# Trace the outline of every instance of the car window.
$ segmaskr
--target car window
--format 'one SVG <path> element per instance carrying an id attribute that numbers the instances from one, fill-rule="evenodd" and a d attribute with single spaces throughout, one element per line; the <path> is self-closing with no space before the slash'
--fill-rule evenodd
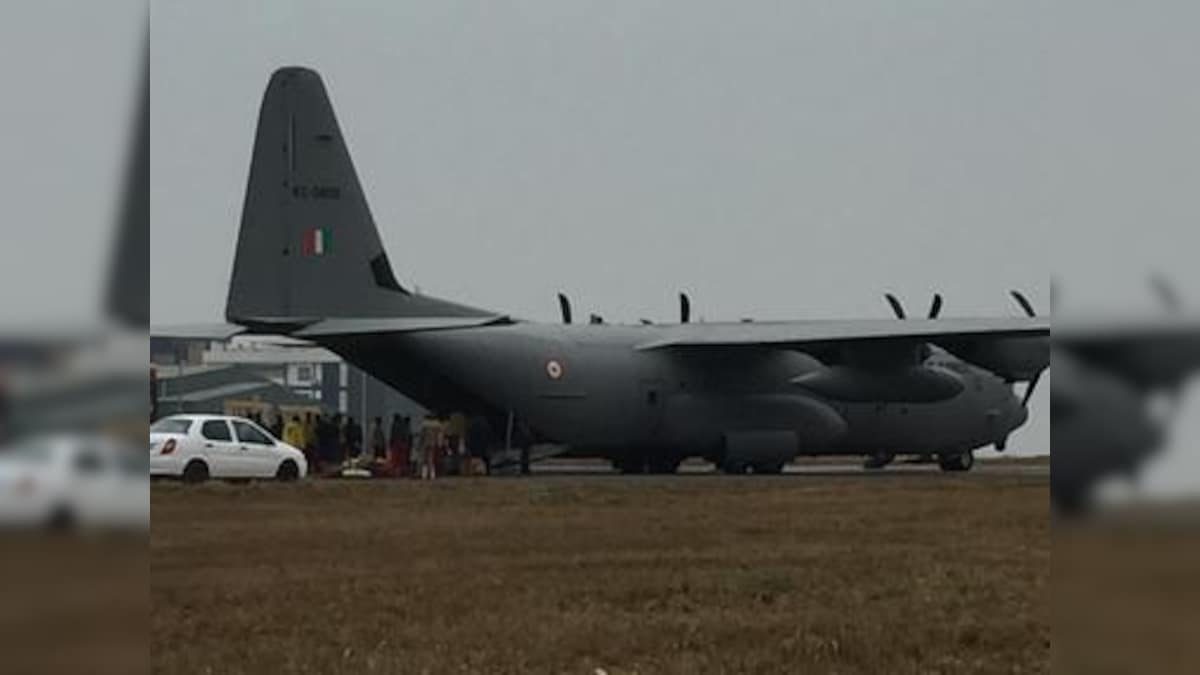
<path id="1" fill-rule="evenodd" d="M 231 441 L 232 437 L 227 423 L 222 420 L 210 420 L 203 423 L 201 430 L 203 437 L 209 440 L 218 441 Z"/>
<path id="2" fill-rule="evenodd" d="M 149 429 L 149 432 L 183 434 L 187 434 L 191 428 L 192 420 L 184 418 L 167 418 L 156 421 Z"/>
<path id="3" fill-rule="evenodd" d="M 234 420 L 233 424 L 240 442 L 265 445 L 274 445 L 274 441 L 271 437 L 247 422 Z"/>

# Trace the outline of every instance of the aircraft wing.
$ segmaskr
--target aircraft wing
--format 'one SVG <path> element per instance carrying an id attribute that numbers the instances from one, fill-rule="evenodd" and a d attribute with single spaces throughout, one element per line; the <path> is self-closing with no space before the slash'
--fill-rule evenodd
<path id="1" fill-rule="evenodd" d="M 637 346 L 642 351 L 681 348 L 724 348 L 754 346 L 805 349 L 825 348 L 852 344 L 861 346 L 891 343 L 933 342 L 944 340 L 983 341 L 1005 338 L 1049 336 L 1050 332 L 1050 317 L 1022 318 L 1004 318 L 877 319 L 723 323 L 719 324 L 682 324 L 666 328 L 660 336 Z"/>
<path id="2" fill-rule="evenodd" d="M 1075 319 L 1059 322 L 1055 327 L 1051 339 L 1054 349 L 1082 358 L 1089 366 L 1110 372 L 1142 388 L 1176 388 L 1200 370 L 1200 317 L 1169 316 L 1147 319 L 1126 318 L 1119 320 L 1090 321 Z"/>
<path id="3" fill-rule="evenodd" d="M 1052 338 L 1056 346 L 1077 347 L 1128 346 L 1137 345 L 1149 347 L 1157 343 L 1173 342 L 1181 340 L 1200 340 L 1200 317 L 1179 317 L 1169 316 L 1146 319 L 1102 320 L 1075 319 L 1058 321 L 1054 328 Z"/>

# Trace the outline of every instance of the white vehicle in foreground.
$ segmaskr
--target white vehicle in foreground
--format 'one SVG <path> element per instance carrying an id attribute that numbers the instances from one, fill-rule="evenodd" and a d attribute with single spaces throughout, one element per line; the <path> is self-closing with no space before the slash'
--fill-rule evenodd
<path id="1" fill-rule="evenodd" d="M 307 463 L 302 451 L 276 439 L 252 421 L 238 417 L 219 415 L 176 415 L 160 419 L 150 426 L 149 443 L 150 475 L 157 477 L 175 477 L 187 482 L 202 482 L 210 478 L 229 479 L 264 478 L 288 481 L 303 478 L 307 473 Z"/>
<path id="2" fill-rule="evenodd" d="M 22 439 L 0 449 L 0 525 L 7 527 L 68 529 L 83 528 L 147 530 L 150 522 L 149 481 L 139 448 L 100 436 L 60 434 Z"/>

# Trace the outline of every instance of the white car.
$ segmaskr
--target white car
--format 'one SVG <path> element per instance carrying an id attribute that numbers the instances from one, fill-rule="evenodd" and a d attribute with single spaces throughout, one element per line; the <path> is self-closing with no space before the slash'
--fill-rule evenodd
<path id="1" fill-rule="evenodd" d="M 244 418 L 220 415 L 176 415 L 160 419 L 150 426 L 149 441 L 150 475 L 157 477 L 175 477 L 187 482 L 201 482 L 211 478 L 230 479 L 267 478 L 289 481 L 303 478 L 307 473 L 307 461 L 300 450 L 278 440 L 255 423 Z"/>
<path id="2" fill-rule="evenodd" d="M 49 527 L 54 529 L 89 528 L 146 530 L 150 520 L 149 481 L 139 448 L 104 437 L 63 434 L 23 439 L 0 449 L 0 525 L 11 527 Z"/>

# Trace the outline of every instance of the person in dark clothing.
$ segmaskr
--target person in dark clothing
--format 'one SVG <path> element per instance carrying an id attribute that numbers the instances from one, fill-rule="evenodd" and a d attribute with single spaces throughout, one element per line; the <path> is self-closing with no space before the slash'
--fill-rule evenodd
<path id="1" fill-rule="evenodd" d="M 392 467 L 393 475 L 397 477 L 408 476 L 411 470 L 410 459 L 410 430 L 408 418 L 402 417 L 398 413 L 393 415 L 388 436 L 388 464 Z"/>
<path id="2" fill-rule="evenodd" d="M 317 437 L 318 455 L 323 464 L 331 464 L 337 462 L 338 449 L 337 430 L 332 419 L 322 414 L 317 421 L 317 429 L 316 433 Z"/>
<path id="3" fill-rule="evenodd" d="M 399 414 L 394 414 L 391 421 L 387 441 L 387 463 L 390 473 L 393 477 L 402 477 L 409 475 L 409 449 L 407 439 L 407 429 Z"/>
<path id="4" fill-rule="evenodd" d="M 383 422 L 382 417 L 376 416 L 372 422 L 369 442 L 370 444 L 371 455 L 375 458 L 381 460 L 385 458 L 387 450 L 387 442 L 383 427 Z"/>
<path id="5" fill-rule="evenodd" d="M 479 415 L 469 420 L 466 432 L 465 441 L 466 449 L 470 457 L 478 459 L 482 463 L 485 474 L 490 474 L 490 453 L 491 429 L 485 416 Z"/>
<path id="6" fill-rule="evenodd" d="M 341 413 L 334 413 L 330 421 L 332 441 L 334 447 L 333 460 L 339 463 L 345 459 L 344 421 Z"/>
<path id="7" fill-rule="evenodd" d="M 347 417 L 344 436 L 345 436 L 346 453 L 348 458 L 357 458 L 362 451 L 363 431 L 361 427 L 353 417 Z"/>

